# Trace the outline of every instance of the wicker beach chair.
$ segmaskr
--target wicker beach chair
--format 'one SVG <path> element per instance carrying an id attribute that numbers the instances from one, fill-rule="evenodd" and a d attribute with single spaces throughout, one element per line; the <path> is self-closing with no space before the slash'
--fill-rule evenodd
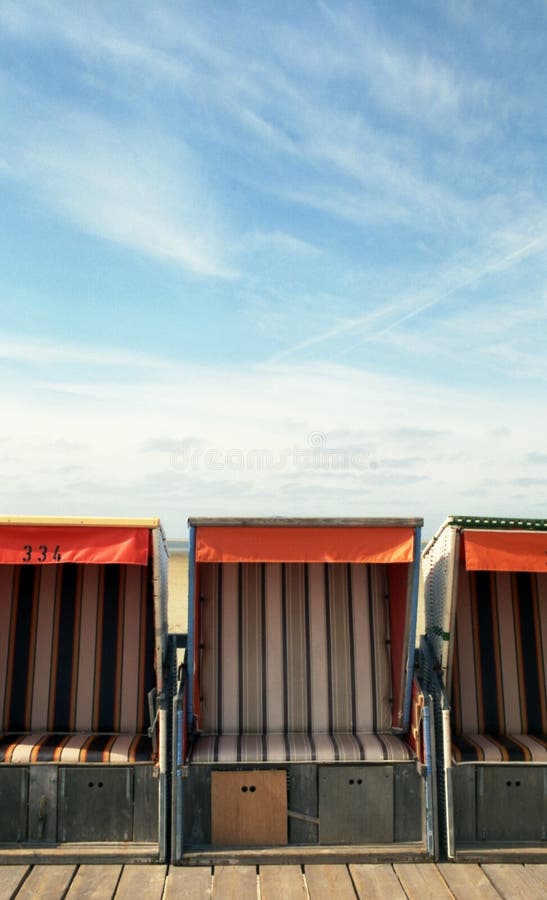
<path id="1" fill-rule="evenodd" d="M 499 858 L 525 854 L 527 861 L 535 856 L 545 861 L 547 846 L 547 710 L 546 687 L 547 657 L 547 522 L 543 520 L 506 520 L 451 516 L 444 524 L 423 553 L 427 636 L 424 645 L 426 680 L 436 700 L 440 812 L 439 819 L 448 858 Z"/>
<path id="2" fill-rule="evenodd" d="M 167 750 L 168 742 L 164 676 L 167 648 L 166 601 L 166 548 L 158 520 L 9 519 L 0 521 L 0 802 L 0 843 L 6 852 L 32 848 L 32 854 L 77 857 L 94 851 L 111 856 L 117 846 L 121 856 L 162 859 L 166 853 Z"/>
<path id="3" fill-rule="evenodd" d="M 205 862 L 238 848 L 241 860 L 262 853 L 285 855 L 291 847 L 310 854 L 328 846 L 334 854 L 365 852 L 425 855 L 434 853 L 430 759 L 429 703 L 413 675 L 420 520 L 190 519 L 190 590 L 187 658 L 175 703 L 176 765 L 174 769 L 175 829 L 173 848 L 175 862 Z"/>

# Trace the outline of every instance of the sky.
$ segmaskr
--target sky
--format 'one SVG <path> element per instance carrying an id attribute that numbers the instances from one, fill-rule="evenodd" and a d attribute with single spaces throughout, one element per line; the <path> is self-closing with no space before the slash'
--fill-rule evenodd
<path id="1" fill-rule="evenodd" d="M 221 0 L 139 2 L 0 0 L 0 477 L 3 515 L 160 516 L 169 538 L 184 538 L 188 515 L 424 516 L 426 538 L 451 514 L 540 517 L 547 516 L 547 114 L 546 0 L 411 0 L 382 2 Z"/>

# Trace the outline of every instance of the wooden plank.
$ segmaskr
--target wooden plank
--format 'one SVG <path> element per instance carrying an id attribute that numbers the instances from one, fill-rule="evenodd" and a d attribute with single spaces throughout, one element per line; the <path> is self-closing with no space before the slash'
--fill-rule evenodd
<path id="1" fill-rule="evenodd" d="M 68 865 L 48 865 L 46 866 L 35 866 L 26 879 L 17 895 L 17 900 L 30 900 L 38 897 L 42 900 L 59 900 L 64 896 L 76 870 L 76 866 Z"/>
<path id="2" fill-rule="evenodd" d="M 306 900 L 307 896 L 304 877 L 300 865 L 269 865 L 260 867 L 259 872 L 260 894 L 261 900 Z"/>
<path id="3" fill-rule="evenodd" d="M 346 866 L 340 865 L 320 865 L 305 866 L 305 873 L 306 883 L 310 900 L 330 900 L 334 898 L 338 900 L 355 900 L 355 893 L 350 875 Z"/>
<path id="4" fill-rule="evenodd" d="M 400 864 L 396 863 L 393 868 L 409 900 L 425 900 L 425 898 L 434 898 L 434 900 L 441 900 L 441 898 L 454 898 L 452 894 L 436 866 L 426 863 L 421 864 L 407 863 Z"/>
<path id="5" fill-rule="evenodd" d="M 152 865 L 142 864 L 125 866 L 122 872 L 115 895 L 116 900 L 132 900 L 140 895 L 146 896 L 146 900 L 161 900 L 163 893 L 167 869 L 166 865 Z"/>
<path id="6" fill-rule="evenodd" d="M 212 872 L 210 867 L 200 867 L 192 868 L 171 866 L 165 884 L 164 900 L 172 900 L 176 898 L 182 900 L 203 900 L 212 896 Z"/>
<path id="7" fill-rule="evenodd" d="M 387 864 L 350 864 L 349 869 L 356 891 L 360 897 L 365 897 L 369 900 L 384 900 L 388 898 L 392 900 L 406 900 L 406 895 L 391 865 Z"/>
<path id="8" fill-rule="evenodd" d="M 522 865 L 516 864 L 485 864 L 482 869 L 494 886 L 505 900 L 545 900 L 546 893 L 545 888 L 535 876 Z"/>
<path id="9" fill-rule="evenodd" d="M 530 845 L 502 845 L 482 842 L 456 847 L 456 862 L 462 862 L 488 864 L 544 864 L 546 854 L 545 847 L 538 843 Z"/>
<path id="10" fill-rule="evenodd" d="M 182 858 L 184 865 L 190 866 L 242 865 L 256 865 L 297 863 L 304 864 L 338 864 L 361 863 L 365 861 L 369 863 L 388 863 L 425 861 L 427 857 L 424 845 L 420 843 L 414 843 L 379 845 L 364 845 L 316 847 L 289 845 L 281 847 L 273 847 L 225 849 L 191 849 L 184 852 Z"/>
<path id="11" fill-rule="evenodd" d="M 94 842 L 90 843 L 65 843 L 54 846 L 26 846 L 3 848 L 1 852 L 2 859 L 6 864 L 23 863 L 29 865 L 40 865 L 47 863 L 70 865 L 74 866 L 81 863 L 106 864 L 123 864 L 129 861 L 137 863 L 155 862 L 158 858 L 158 845 L 151 843 L 123 842 Z"/>
<path id="12" fill-rule="evenodd" d="M 120 877 L 121 865 L 94 865 L 90 864 L 80 866 L 66 896 L 73 900 L 84 898 L 88 900 L 105 900 L 113 897 Z"/>
<path id="13" fill-rule="evenodd" d="M 19 887 L 30 868 L 26 865 L 0 866 L 0 900 L 9 900 Z"/>
<path id="14" fill-rule="evenodd" d="M 287 843 L 287 782 L 286 771 L 276 770 L 267 771 L 241 771 L 237 772 L 217 771 L 211 773 L 211 818 L 212 842 L 214 846 L 279 846 Z"/>
<path id="15" fill-rule="evenodd" d="M 544 886 L 547 894 L 547 864 L 527 864 L 525 867 L 527 871 L 531 874 Z"/>
<path id="16" fill-rule="evenodd" d="M 220 900 L 256 900 L 258 893 L 256 866 L 222 866 L 214 868 L 213 885 L 213 898 Z"/>
<path id="17" fill-rule="evenodd" d="M 438 868 L 454 895 L 469 900 L 484 898 L 499 898 L 499 894 L 482 870 L 479 865 L 467 863 L 439 863 Z"/>

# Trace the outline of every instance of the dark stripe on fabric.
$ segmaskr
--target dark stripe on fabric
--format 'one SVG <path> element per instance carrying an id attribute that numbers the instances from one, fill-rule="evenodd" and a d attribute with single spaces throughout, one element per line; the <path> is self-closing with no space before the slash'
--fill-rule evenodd
<path id="1" fill-rule="evenodd" d="M 103 762 L 103 753 L 113 739 L 113 737 L 110 733 L 105 735 L 97 735 L 92 738 L 86 743 L 82 754 L 87 762 Z"/>
<path id="2" fill-rule="evenodd" d="M 103 613 L 101 644 L 101 657 L 100 661 L 101 671 L 98 726 L 99 731 L 111 732 L 117 730 L 114 722 L 115 700 L 115 694 L 118 636 L 120 576 L 120 565 L 105 565 L 104 578 Z"/>
<path id="3" fill-rule="evenodd" d="M 306 685 L 307 727 L 307 731 L 310 735 L 313 729 L 312 706 L 311 662 L 311 644 L 310 621 L 310 596 L 309 573 L 309 564 L 304 564 L 304 612 L 305 642 Z"/>
<path id="4" fill-rule="evenodd" d="M 153 759 L 153 748 L 151 739 L 145 735 L 140 735 L 133 742 L 130 749 L 129 762 L 147 762 Z"/>
<path id="5" fill-rule="evenodd" d="M 328 725 L 329 733 L 332 734 L 334 725 L 333 702 L 333 683 L 332 660 L 332 645 L 331 626 L 330 603 L 329 566 L 325 562 L 324 567 L 325 612 L 326 643 L 327 653 L 327 692 L 328 714 Z"/>
<path id="6" fill-rule="evenodd" d="M 382 748 L 383 754 L 383 759 L 388 761 L 389 757 L 388 748 L 382 736 L 382 734 L 376 734 L 376 736 Z"/>
<path id="7" fill-rule="evenodd" d="M 356 700 L 357 690 L 356 681 L 355 658 L 355 639 L 354 620 L 353 595 L 352 566 L 348 562 L 347 567 L 347 589 L 348 611 L 349 643 L 350 684 L 351 698 L 350 696 L 351 710 L 351 731 L 355 734 L 357 721 Z"/>
<path id="8" fill-rule="evenodd" d="M 216 569 L 217 581 L 217 657 L 216 661 L 217 671 L 216 699 L 217 703 L 216 715 L 213 720 L 217 723 L 218 732 L 222 734 L 223 728 L 223 706 L 222 702 L 223 664 L 223 646 L 222 642 L 223 638 L 222 624 L 223 620 L 223 567 L 217 563 Z M 218 760 L 218 743 L 215 747 L 215 760 Z"/>
<path id="9" fill-rule="evenodd" d="M 12 685 L 7 728 L 14 731 L 26 730 L 28 726 L 26 714 L 26 705 L 30 664 L 29 656 L 36 576 L 36 566 L 21 566 L 18 572 L 17 609 L 15 627 L 15 637 L 12 655 Z"/>
<path id="10" fill-rule="evenodd" d="M 267 694 L 267 651 L 266 628 L 266 566 L 264 562 L 260 566 L 260 572 L 261 608 L 260 612 L 261 616 L 261 665 L 262 689 L 261 693 L 262 703 L 262 732 L 266 734 L 268 721 Z M 263 751 L 263 758 L 266 759 L 266 753 Z"/>
<path id="11" fill-rule="evenodd" d="M 25 736 L 19 733 L 4 735 L 0 735 L 0 761 L 6 761 L 6 755 L 8 750 L 16 744 L 20 740 Z"/>
<path id="12" fill-rule="evenodd" d="M 481 651 L 480 659 L 476 665 L 481 667 L 482 683 L 481 709 L 482 717 L 481 725 L 484 732 L 496 734 L 500 731 L 496 663 L 496 655 L 494 651 L 494 643 L 495 637 L 492 606 L 494 599 L 491 589 L 491 575 L 487 572 L 477 572 L 475 577 L 476 599 L 476 609 L 478 629 L 479 644 Z"/>
<path id="13" fill-rule="evenodd" d="M 286 735 L 288 731 L 288 646 L 287 623 L 287 600 L 286 579 L 287 575 L 286 564 L 282 563 L 281 571 L 282 603 L 282 646 L 283 688 L 283 716 L 284 734 Z M 286 740 L 287 753 L 289 753 L 289 746 Z"/>
<path id="14" fill-rule="evenodd" d="M 491 737 L 492 740 L 506 752 L 504 754 L 510 762 L 525 762 L 530 760 L 531 754 L 525 750 L 523 746 L 516 742 L 506 735 L 496 735 Z"/>
<path id="15" fill-rule="evenodd" d="M 537 642 L 533 604 L 532 575 L 524 572 L 516 574 L 518 612 L 520 627 L 526 710 L 526 723 L 523 722 L 523 729 L 528 733 L 533 732 L 542 733 L 540 684 L 538 678 L 538 668 L 539 648 Z"/>
<path id="16" fill-rule="evenodd" d="M 359 748 L 359 755 L 361 760 L 365 760 L 365 751 L 364 746 L 361 739 L 358 734 L 354 731 L 354 736 L 356 741 Z"/>
<path id="17" fill-rule="evenodd" d="M 482 751 L 474 744 L 469 741 L 464 735 L 452 734 L 452 746 L 455 751 L 455 755 L 458 762 L 467 762 L 482 761 L 483 757 Z"/>
<path id="18" fill-rule="evenodd" d="M 70 738 L 70 735 L 54 733 L 45 736 L 34 749 L 32 755 L 32 761 L 37 762 L 52 762 L 55 758 L 55 753 L 58 748 L 62 748 Z"/>
<path id="19" fill-rule="evenodd" d="M 366 566 L 367 581 L 369 629 L 371 648 L 371 673 L 373 706 L 373 732 L 377 731 L 377 695 L 376 672 L 376 635 L 374 609 L 374 592 L 372 576 L 372 565 Z"/>
<path id="20" fill-rule="evenodd" d="M 9 730 L 9 699 L 11 695 L 11 687 L 10 676 L 12 669 L 8 641 L 5 658 L 1 660 L 2 670 L 0 673 L 0 679 L 4 678 L 4 693 L 0 710 L 0 735 L 3 730 Z M 16 566 L 13 566 L 10 594 L 4 599 L 8 609 L 7 631 L 10 638 L 13 633 L 13 618 L 15 614 L 14 601 L 16 577 Z"/>
<path id="21" fill-rule="evenodd" d="M 59 620 L 57 624 L 58 640 L 57 668 L 53 676 L 56 679 L 54 701 L 53 722 L 50 726 L 56 731 L 64 732 L 70 730 L 72 726 L 70 720 L 72 677 L 74 655 L 77 583 L 78 579 L 77 564 L 62 564 L 59 612 Z"/>
<path id="22" fill-rule="evenodd" d="M 243 564 L 239 562 L 237 573 L 237 606 L 238 610 L 237 637 L 238 645 L 236 649 L 237 669 L 238 722 L 238 731 L 241 736 L 244 729 L 244 673 L 243 669 L 244 663 L 243 657 L 244 639 L 243 616 Z M 238 739 L 238 760 L 239 758 L 239 741 Z"/>

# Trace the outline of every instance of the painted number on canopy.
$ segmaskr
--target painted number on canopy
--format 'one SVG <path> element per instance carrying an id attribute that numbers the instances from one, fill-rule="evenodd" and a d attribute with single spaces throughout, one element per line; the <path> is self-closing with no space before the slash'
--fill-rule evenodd
<path id="1" fill-rule="evenodd" d="M 22 562 L 27 563 L 33 562 L 40 563 L 44 563 L 50 560 L 57 562 L 61 562 L 60 546 L 56 545 L 54 549 L 50 549 L 47 545 L 41 544 L 36 547 L 28 544 L 23 546 L 24 554 L 22 558 Z"/>

